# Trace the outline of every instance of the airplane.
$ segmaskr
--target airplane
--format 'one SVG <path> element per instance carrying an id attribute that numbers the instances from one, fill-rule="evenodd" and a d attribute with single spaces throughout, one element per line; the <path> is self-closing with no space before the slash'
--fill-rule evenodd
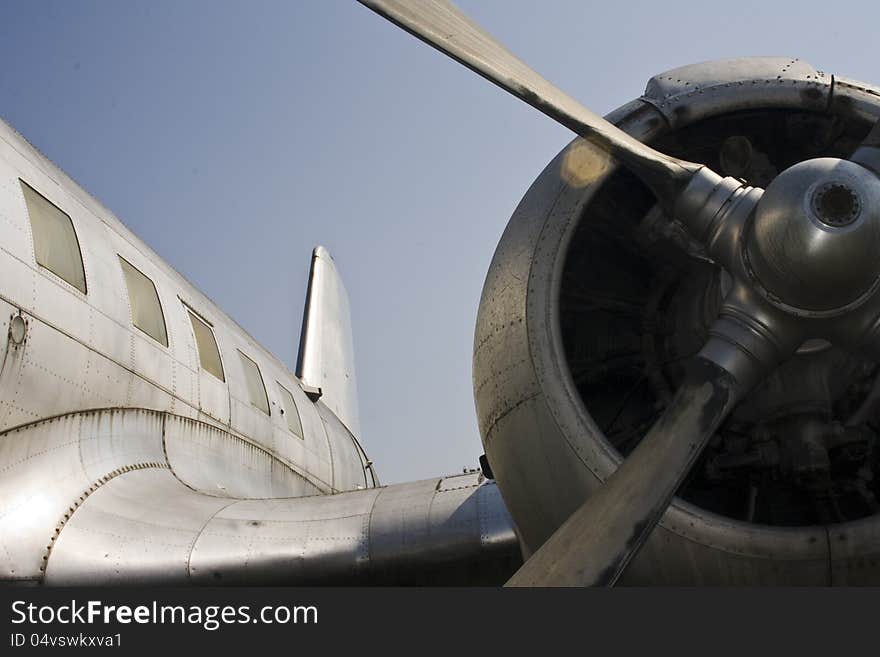
<path id="1" fill-rule="evenodd" d="M 602 119 L 531 70 L 446 0 L 360 0 L 366 6 L 572 130 L 577 136 L 540 174 L 510 219 L 485 280 L 474 339 L 474 392 L 484 453 L 479 472 L 383 487 L 361 446 L 347 295 L 332 257 L 319 246 L 313 255 L 296 372 L 291 372 L 5 123 L 0 148 L 0 318 L 6 342 L 0 373 L 0 577 L 9 584 L 93 584 L 506 583 L 510 586 L 868 584 L 880 582 L 876 415 L 880 393 L 876 356 L 880 326 L 880 123 L 880 88 L 822 72 L 797 58 L 747 58 L 687 66 L 654 76 L 641 96 Z"/>

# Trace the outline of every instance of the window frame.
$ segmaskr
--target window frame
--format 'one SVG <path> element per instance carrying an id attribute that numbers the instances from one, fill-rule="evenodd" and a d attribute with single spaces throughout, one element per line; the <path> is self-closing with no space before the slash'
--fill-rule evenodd
<path id="1" fill-rule="evenodd" d="M 263 398 L 265 402 L 265 409 L 254 401 L 250 385 L 247 376 L 245 371 L 245 386 L 248 393 L 250 403 L 255 408 L 271 417 L 271 410 L 268 395 L 268 391 L 265 384 L 265 380 L 263 376 L 258 363 L 239 349 L 236 349 L 239 354 L 243 368 L 245 368 L 245 360 L 251 363 L 254 367 L 259 379 L 263 393 Z"/>
<path id="2" fill-rule="evenodd" d="M 88 295 L 88 285 L 82 248 L 76 227 L 71 216 L 55 203 L 22 178 L 18 177 L 19 182 L 31 232 L 31 243 L 35 263 L 39 268 L 50 273 L 55 277 L 83 295 Z M 37 240 L 30 206 L 28 203 L 26 189 L 32 192 L 54 208 L 66 218 L 70 227 L 77 253 L 82 274 L 82 288 L 77 284 L 70 281 L 61 274 L 39 260 L 37 253 Z"/>
<path id="3" fill-rule="evenodd" d="M 199 370 L 203 370 L 215 378 L 222 383 L 227 383 L 225 376 L 225 367 L 222 354 L 216 336 L 214 329 L 214 325 L 189 305 L 182 298 L 178 297 L 188 315 L 191 331 L 196 348 L 196 352 L 198 359 Z M 217 354 L 217 359 L 220 366 L 220 377 L 202 364 L 202 353 L 197 333 L 193 323 L 193 319 L 200 322 L 206 326 L 212 339 L 215 350 Z"/>
<path id="4" fill-rule="evenodd" d="M 121 254 L 117 253 L 118 258 L 128 296 L 131 319 L 131 325 L 156 342 L 166 348 L 169 348 L 170 342 L 168 332 L 168 326 L 158 289 L 154 281 L 142 271 Z M 132 290 L 128 282 L 128 277 L 125 270 L 126 264 L 151 284 L 155 297 L 162 323 L 164 338 L 164 342 L 159 339 L 140 326 L 135 323 L 134 310 L 132 302 Z"/>
<path id="5" fill-rule="evenodd" d="M 302 424 L 302 417 L 300 413 L 294 397 L 291 391 L 279 381 L 276 378 L 276 383 L 280 390 L 281 403 L 280 408 L 282 416 L 288 416 L 290 412 L 285 403 L 285 394 L 292 404 L 297 423 L 299 427 L 299 433 L 295 432 L 290 426 L 290 421 L 289 417 L 285 417 L 287 424 L 287 428 L 289 432 L 301 440 L 305 441 L 304 430 Z"/>

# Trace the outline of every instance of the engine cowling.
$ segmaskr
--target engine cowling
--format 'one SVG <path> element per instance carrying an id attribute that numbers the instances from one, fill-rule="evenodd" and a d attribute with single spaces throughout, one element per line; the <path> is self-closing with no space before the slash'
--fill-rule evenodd
<path id="1" fill-rule="evenodd" d="M 575 139 L 543 170 L 518 206 L 498 246 L 484 286 L 475 334 L 474 385 L 481 437 L 498 486 L 517 524 L 526 553 L 536 550 L 612 472 L 662 412 L 681 376 L 681 364 L 701 347 L 729 280 L 684 233 L 660 220 L 652 194 L 640 181 L 594 150 L 586 141 Z M 876 363 L 812 339 L 746 398 L 719 431 L 651 537 L 624 575 L 622 583 L 698 584 L 844 584 L 880 582 L 880 518 L 874 481 L 880 481 L 880 429 L 874 430 L 880 386 Z M 764 188 L 780 171 L 800 161 L 821 156 L 849 157 L 880 114 L 880 89 L 822 73 L 798 59 L 756 58 L 691 65 L 652 77 L 643 96 L 610 114 L 608 120 L 660 150 Z"/>

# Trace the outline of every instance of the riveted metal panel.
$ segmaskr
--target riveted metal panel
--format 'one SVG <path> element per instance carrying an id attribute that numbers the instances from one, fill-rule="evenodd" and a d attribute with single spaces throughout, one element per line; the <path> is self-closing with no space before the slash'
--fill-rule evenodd
<path id="1" fill-rule="evenodd" d="M 141 409 L 108 409 L 72 414 L 10 431 L 0 437 L 0 463 L 5 464 L 0 482 L 0 543 L 0 579 L 39 577 L 44 551 L 52 547 L 53 537 L 96 487 L 130 469 L 165 467 L 166 454 L 175 468 L 176 480 L 205 489 L 209 497 L 228 497 L 232 492 L 244 497 L 301 496 L 319 494 L 319 489 L 266 452 L 220 430 L 183 418 Z M 192 492 L 181 483 L 181 490 Z"/>
<path id="2" fill-rule="evenodd" d="M 69 412 L 78 408 L 85 385 L 81 377 L 88 363 L 89 351 L 84 345 L 39 321 L 30 321 L 23 358 L 14 386 L 15 390 L 11 396 L 11 401 L 15 406 L 6 417 L 6 426 L 13 426 L 45 417 Z"/>
<path id="3" fill-rule="evenodd" d="M 493 482 L 484 482 L 476 489 L 477 509 L 479 516 L 480 539 L 483 550 L 502 551 L 510 551 L 512 546 L 520 547 L 520 542 L 511 516 L 502 499 L 498 486 Z"/>
<path id="4" fill-rule="evenodd" d="M 129 370 L 98 354 L 91 352 L 89 360 L 89 390 L 91 394 L 89 400 L 83 399 L 81 407 L 86 408 L 96 408 L 111 407 L 120 408 L 125 407 L 130 398 L 129 393 L 136 375 Z"/>
<path id="5" fill-rule="evenodd" d="M 75 414 L 39 423 L 0 435 L 0 462 L 7 464 L 0 479 L 0 580 L 41 580 L 52 585 L 102 584 L 269 583 L 382 581 L 408 570 L 418 573 L 451 573 L 472 577 L 475 564 L 490 557 L 502 560 L 507 571 L 516 566 L 517 541 L 498 494 L 483 495 L 489 484 L 475 485 L 472 474 L 445 479 L 445 491 L 438 491 L 440 480 L 335 495 L 279 499 L 238 500 L 195 492 L 163 460 L 167 451 L 173 462 L 182 460 L 167 443 L 169 424 L 180 427 L 178 439 L 200 441 L 191 421 L 143 409 L 109 409 Z M 212 456 L 196 449 L 186 457 L 210 471 Z M 507 573 L 503 569 L 491 575 L 500 582 Z"/>
<path id="6" fill-rule="evenodd" d="M 15 169 L 11 167 L 5 159 L 6 144 L 0 139 L 0 234 L 3 234 L 2 250 L 14 259 L 23 264 L 33 262 L 34 255 L 22 191 Z"/>
<path id="7" fill-rule="evenodd" d="M 438 492 L 449 491 L 464 488 L 474 488 L 483 482 L 485 478 L 481 472 L 473 472 L 446 477 L 440 480 L 437 489 Z"/>
<path id="8" fill-rule="evenodd" d="M 168 461 L 176 475 L 190 487 L 211 495 L 237 498 L 292 497 L 328 491 L 326 485 L 322 491 L 319 482 L 308 479 L 304 473 L 298 472 L 265 449 L 221 429 L 200 422 L 167 415 L 164 428 L 164 438 Z"/>
<path id="9" fill-rule="evenodd" d="M 381 567 L 393 567 L 396 560 L 418 558 L 417 553 L 426 543 L 431 530 L 430 519 L 430 509 L 439 481 L 434 479 L 383 488 L 376 502 L 371 521 L 371 558 Z"/>
<path id="10" fill-rule="evenodd" d="M 194 348 L 194 340 L 188 314 L 182 307 L 179 299 L 164 272 L 157 270 L 155 282 L 162 306 L 169 339 L 169 346 L 173 375 L 172 380 L 175 397 L 183 400 L 185 404 L 175 406 L 174 411 L 182 415 L 197 417 L 196 409 L 200 409 L 201 404 L 200 393 L 200 368 Z M 221 390 L 220 399 L 226 400 L 225 386 Z"/>
<path id="11" fill-rule="evenodd" d="M 175 414 L 196 419 L 200 416 L 199 406 L 200 402 L 199 395 L 198 374 L 177 359 L 173 352 L 170 360 L 173 371 L 173 389 L 175 400 L 170 410 Z"/>
<path id="12" fill-rule="evenodd" d="M 118 369 L 113 375 L 117 380 L 113 385 L 114 390 L 104 392 L 114 398 L 118 397 L 124 400 L 127 383 L 120 385 L 119 381 L 123 378 L 127 379 L 133 370 L 133 334 L 127 327 L 116 320 L 93 308 L 90 317 L 90 336 L 89 345 L 95 354 L 90 357 L 90 364 L 102 363 L 99 367 L 108 372 L 112 367 Z M 100 386 L 101 376 L 95 376 L 90 372 L 83 373 L 88 375 L 90 387 Z"/>
<path id="13" fill-rule="evenodd" d="M 680 67 L 653 77 L 648 82 L 643 99 L 652 104 L 663 114 L 670 126 L 677 127 L 716 114 L 722 106 L 725 112 L 756 108 L 787 107 L 801 107 L 807 110 L 824 111 L 828 108 L 831 94 L 832 76 L 817 70 L 809 64 L 796 58 L 770 57 L 749 57 L 707 62 Z"/>
<path id="14" fill-rule="evenodd" d="M 88 295 L 80 301 L 88 306 L 89 321 L 87 337 L 84 342 L 95 351 L 123 366 L 133 368 L 132 342 L 134 338 L 128 301 L 117 254 L 109 240 L 109 232 L 106 226 L 72 194 L 65 189 L 64 201 L 76 225 L 88 280 L 93 281 L 88 290 Z M 84 372 L 84 379 L 91 379 L 91 372 Z M 94 382 L 88 381 L 89 388 Z"/>
<path id="15" fill-rule="evenodd" d="M 0 243 L 0 281 L 2 281 L 2 288 L 0 288 L 0 296 L 13 305 L 29 312 L 33 312 L 34 304 L 34 293 L 36 272 L 32 267 L 24 263 L 8 251 Z"/>
<path id="16" fill-rule="evenodd" d="M 295 380 L 290 388 L 291 383 L 287 374 L 270 363 L 266 373 L 266 385 L 272 411 L 273 434 L 270 448 L 289 462 L 298 464 L 316 479 L 325 483 L 328 489 L 332 488 L 332 478 L 330 469 L 327 439 L 322 425 L 317 427 L 317 434 L 313 431 L 301 430 L 302 436 L 295 435 L 289 428 L 287 414 L 282 412 L 285 407 L 282 401 L 279 385 L 283 385 L 293 398 L 302 428 L 306 426 L 302 418 L 303 412 L 307 410 L 311 411 L 320 425 L 314 405 L 299 388 Z M 287 383 L 278 383 L 287 379 Z"/>
<path id="17" fill-rule="evenodd" d="M 23 345 L 16 345 L 14 340 L 10 339 L 10 324 L 14 316 L 18 315 L 18 309 L 0 298 L 0 390 L 2 390 L 3 375 L 10 352 L 14 350 L 18 347 L 23 348 Z M 0 411 L 0 423 L 2 423 L 2 411 Z"/>
<path id="18" fill-rule="evenodd" d="M 300 499 L 251 500 L 241 500 L 230 506 L 225 508 L 224 512 L 217 515 L 217 519 L 242 520 L 252 520 L 257 518 L 270 522 L 295 524 L 309 522 L 332 521 L 347 517 L 371 515 L 379 490 L 369 491 L 356 491 L 331 495 L 314 496 Z"/>
<path id="19" fill-rule="evenodd" d="M 277 584 L 354 578 L 369 559 L 368 523 L 373 504 L 378 493 L 373 490 L 358 493 L 287 500 L 265 500 L 235 503 L 219 513 L 206 525 L 193 549 L 191 563 L 192 580 L 200 583 L 249 584 Z"/>
<path id="20" fill-rule="evenodd" d="M 708 513 L 678 500 L 664 517 L 663 525 L 658 527 L 621 578 L 621 584 L 640 584 L 649 581 L 655 584 L 672 586 L 693 585 L 763 586 L 768 585 L 808 585 L 817 586 L 830 584 L 828 539 L 826 527 L 807 527 L 789 528 L 748 525 Z"/>
<path id="21" fill-rule="evenodd" d="M 89 344 L 90 322 L 90 311 L 83 294 L 44 268 L 39 268 L 35 280 L 34 306 L 36 314 L 52 325 L 57 327 L 72 338 L 83 344 Z"/>
<path id="22" fill-rule="evenodd" d="M 271 426 L 267 415 L 252 405 L 249 400 L 238 397 L 231 382 L 234 376 L 239 376 L 237 373 L 228 378 L 230 385 L 230 393 L 231 427 L 237 432 L 254 438 L 256 442 L 267 443 L 271 434 Z"/>
<path id="23" fill-rule="evenodd" d="M 874 123 L 880 116 L 880 87 L 836 75 L 834 81 L 834 90 L 831 105 L 831 112 L 857 117 L 867 122 Z"/>
<path id="24" fill-rule="evenodd" d="M 133 331 L 134 338 L 132 343 L 134 370 L 136 374 L 160 387 L 171 394 L 174 390 L 172 360 L 168 349 L 157 343 L 153 339 L 139 331 Z"/>
<path id="25" fill-rule="evenodd" d="M 470 474 L 444 480 L 445 485 L 436 490 L 430 505 L 428 523 L 430 529 L 429 536 L 421 545 L 422 550 L 430 553 L 430 561 L 454 561 L 464 554 L 481 555 L 485 558 L 494 555 L 499 556 L 518 544 L 512 521 L 500 497 L 497 486 L 492 482 L 474 483 Z M 414 537 L 406 536 L 410 541 Z"/>
<path id="26" fill-rule="evenodd" d="M 38 578 L 42 575 L 43 557 L 55 530 L 75 500 L 92 483 L 84 472 L 79 457 L 79 417 L 69 417 L 53 421 L 47 421 L 26 429 L 4 433 L 0 438 L 0 505 L 0 571 L 4 579 Z"/>
<path id="27" fill-rule="evenodd" d="M 229 504 L 228 500 L 198 494 L 187 489 L 165 468 L 145 468 L 118 474 L 92 491 L 66 522 L 50 552 L 45 580 L 48 585 L 143 584 L 187 584 L 190 551 L 202 527 L 218 511 Z"/>
<path id="28" fill-rule="evenodd" d="M 428 510 L 428 523 L 431 543 L 442 545 L 442 550 L 434 550 L 434 558 L 441 560 L 454 560 L 458 554 L 478 552 L 482 544 L 482 534 L 480 510 L 479 486 L 460 482 L 462 486 L 436 490 Z"/>
<path id="29" fill-rule="evenodd" d="M 3 362 L 0 371 L 0 430 L 26 422 L 38 419 L 32 411 L 27 411 L 19 404 L 18 396 L 20 392 L 18 384 L 25 357 L 28 342 L 27 337 L 22 345 L 11 344 L 8 340 L 4 342 Z M 29 333 L 33 318 L 23 315 Z M 4 321 L 8 324 L 13 313 L 19 314 L 13 311 L 8 314 L 4 313 Z"/>
<path id="30" fill-rule="evenodd" d="M 88 262 L 88 273 L 97 283 L 90 288 L 87 301 L 92 310 L 89 340 L 88 345 L 119 363 L 132 366 L 131 341 L 131 318 L 127 294 L 123 280 L 116 248 L 112 239 L 113 234 L 105 225 L 85 210 L 76 211 L 78 204 L 71 206 L 76 218 L 80 219 L 78 225 L 84 260 Z"/>
<path id="31" fill-rule="evenodd" d="M 315 403 L 310 400 L 301 389 L 297 381 L 291 381 L 292 385 L 286 386 L 292 394 L 299 413 L 304 435 L 303 442 L 307 451 L 305 452 L 307 460 L 304 464 L 317 478 L 332 485 L 333 472 L 330 449 L 326 433 Z M 286 380 L 282 379 L 280 383 L 284 384 Z"/>
<path id="32" fill-rule="evenodd" d="M 127 392 L 131 382 L 132 373 L 99 353 L 89 350 L 87 354 L 86 368 L 82 374 L 83 385 L 80 399 L 74 408 L 120 408 L 124 406 L 127 398 Z"/>
<path id="33" fill-rule="evenodd" d="M 534 551 L 582 504 L 584 499 L 599 485 L 596 476 L 581 460 L 571 458 L 572 451 L 567 443 L 558 443 L 559 426 L 543 395 L 536 395 L 519 404 L 496 423 L 486 440 L 487 444 L 494 440 L 493 452 L 488 452 L 496 481 L 516 481 L 517 486 L 499 487 L 509 509 L 516 510 L 515 518 L 526 552 Z M 583 459 L 602 459 L 600 447 L 593 448 L 585 433 L 583 442 L 578 444 L 579 449 L 590 454 Z M 515 450 L 519 458 L 508 458 L 507 450 Z M 537 463 L 546 464 L 546 472 L 532 466 Z M 540 435 L 540 440 L 530 439 Z"/>
<path id="34" fill-rule="evenodd" d="M 285 417 L 279 414 L 279 422 L 285 422 L 284 426 L 275 425 L 273 433 L 272 450 L 287 461 L 299 464 L 302 468 L 310 473 L 317 479 L 325 482 L 330 487 L 329 469 L 326 462 L 322 460 L 322 454 L 315 451 L 314 444 L 320 444 L 314 436 L 310 436 L 311 440 L 307 443 L 305 439 L 296 436 L 287 429 Z M 328 475 L 325 480 L 319 473 L 324 473 Z"/>
<path id="35" fill-rule="evenodd" d="M 218 379 L 210 373 L 200 368 L 196 376 L 196 384 L 198 391 L 198 404 L 201 411 L 220 423 L 228 425 L 230 421 L 230 404 L 229 391 L 226 383 Z"/>
<path id="36" fill-rule="evenodd" d="M 108 409 L 100 411 L 79 413 L 79 459 L 87 479 L 94 482 L 120 466 L 150 462 L 160 462 L 164 463 L 166 459 L 162 439 L 164 415 L 141 409 Z"/>
<path id="37" fill-rule="evenodd" d="M 134 373 L 128 378 L 129 386 L 126 392 L 125 407 L 147 408 L 156 410 L 167 409 L 171 408 L 173 401 L 171 392 L 159 387 L 149 380 L 138 374 Z"/>
<path id="38" fill-rule="evenodd" d="M 342 423 L 330 410 L 319 401 L 316 407 L 326 430 L 333 463 L 333 486 L 335 490 L 340 491 L 354 490 L 367 487 L 367 481 L 364 470 L 364 466 L 359 449 L 348 429 Z"/>
<path id="39" fill-rule="evenodd" d="M 518 559 L 518 545 L 510 520 L 493 484 L 466 485 L 466 480 L 446 491 L 437 492 L 438 479 L 383 488 L 292 500 L 257 500 L 233 503 L 215 515 L 205 527 L 195 545 L 190 559 L 192 581 L 207 584 L 277 584 L 412 581 L 438 573 L 438 584 L 453 572 L 474 577 L 482 560 L 509 561 L 514 569 Z"/>
<path id="40" fill-rule="evenodd" d="M 143 462 L 164 462 L 161 444 L 161 433 L 156 431 L 156 419 L 143 413 L 112 411 L 70 415 L 48 420 L 0 435 L 0 545 L 0 575 L 3 579 L 40 578 L 43 559 L 57 529 L 69 516 L 84 494 L 104 476 L 121 467 Z"/>

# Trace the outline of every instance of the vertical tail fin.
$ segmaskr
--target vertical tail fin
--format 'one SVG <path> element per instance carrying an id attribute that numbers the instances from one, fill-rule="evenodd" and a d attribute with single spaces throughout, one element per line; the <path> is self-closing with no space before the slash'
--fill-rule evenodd
<path id="1" fill-rule="evenodd" d="M 348 296 L 333 260 L 326 248 L 318 246 L 313 251 L 301 333 L 296 373 L 305 385 L 319 390 L 321 398 L 327 405 L 357 438 L 360 434 L 359 414 L 355 372 L 353 344 Z"/>

